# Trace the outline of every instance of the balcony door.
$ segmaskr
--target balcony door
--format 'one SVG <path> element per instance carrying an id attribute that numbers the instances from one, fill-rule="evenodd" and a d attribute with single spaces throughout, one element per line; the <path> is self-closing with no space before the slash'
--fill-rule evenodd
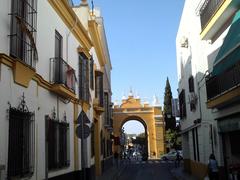
<path id="1" fill-rule="evenodd" d="M 63 76 L 62 69 L 63 71 L 62 49 L 62 37 L 59 32 L 55 31 L 55 82 L 59 84 L 63 82 Z"/>

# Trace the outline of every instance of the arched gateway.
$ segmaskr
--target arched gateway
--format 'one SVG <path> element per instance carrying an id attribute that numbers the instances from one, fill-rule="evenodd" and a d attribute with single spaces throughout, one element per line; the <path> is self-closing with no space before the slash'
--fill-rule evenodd
<path id="1" fill-rule="evenodd" d="M 164 138 L 165 128 L 164 122 L 162 114 L 161 106 L 156 104 L 152 106 L 146 103 L 142 104 L 139 98 L 134 98 L 133 95 L 129 95 L 127 99 L 123 99 L 121 105 L 115 105 L 113 111 L 113 132 L 115 137 L 121 137 L 122 129 L 123 125 L 128 121 L 132 120 L 136 120 L 143 124 L 145 131 L 147 140 L 146 144 L 148 155 L 148 157 L 153 158 L 158 158 L 162 154 L 165 152 L 165 146 L 164 142 L 165 142 Z M 120 151 L 121 147 L 115 145 L 114 150 L 115 151 Z"/>

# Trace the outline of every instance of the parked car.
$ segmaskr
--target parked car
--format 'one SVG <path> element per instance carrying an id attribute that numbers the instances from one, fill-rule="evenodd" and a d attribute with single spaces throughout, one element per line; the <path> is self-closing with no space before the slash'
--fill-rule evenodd
<path id="1" fill-rule="evenodd" d="M 180 157 L 180 159 L 183 159 L 182 152 L 182 151 L 170 151 L 169 153 L 165 154 L 162 155 L 160 159 L 163 160 L 176 160 L 177 154 L 177 152 L 179 153 Z"/>

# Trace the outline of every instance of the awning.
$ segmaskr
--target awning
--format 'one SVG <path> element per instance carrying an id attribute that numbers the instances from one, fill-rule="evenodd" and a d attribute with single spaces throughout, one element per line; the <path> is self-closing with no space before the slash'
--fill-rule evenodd
<path id="1" fill-rule="evenodd" d="M 240 113 L 238 113 L 228 116 L 218 119 L 217 118 L 218 122 L 218 129 L 219 133 L 225 133 L 235 131 L 240 131 Z"/>
<path id="2" fill-rule="evenodd" d="M 182 130 L 181 131 L 179 134 L 184 134 L 195 128 L 200 126 L 201 124 L 202 123 L 199 123 L 192 125 Z"/>
<path id="3" fill-rule="evenodd" d="M 227 69 L 231 67 L 239 61 L 240 61 L 240 10 L 237 12 L 236 13 L 228 33 L 226 36 L 224 41 L 220 49 L 214 62 L 214 66 L 213 68 L 212 75 L 218 75 L 227 70 Z"/>

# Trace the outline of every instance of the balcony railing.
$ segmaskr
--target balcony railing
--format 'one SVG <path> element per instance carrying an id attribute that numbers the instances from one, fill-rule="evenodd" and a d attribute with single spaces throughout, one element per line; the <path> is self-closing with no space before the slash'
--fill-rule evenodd
<path id="1" fill-rule="evenodd" d="M 50 61 L 50 83 L 55 84 L 62 84 L 66 86 L 66 87 L 70 89 L 74 92 L 75 92 L 75 82 L 76 84 L 75 70 L 69 65 L 61 58 L 51 58 Z"/>
<path id="2" fill-rule="evenodd" d="M 206 77 L 207 99 L 209 99 L 208 100 L 218 96 L 234 88 L 235 87 L 240 86 L 240 63 L 238 63 L 233 67 L 221 74 L 216 76 L 210 76 Z"/>
<path id="3" fill-rule="evenodd" d="M 200 12 L 201 25 L 202 29 L 204 29 L 212 17 L 222 4 L 225 0 L 206 0 L 201 9 Z"/>

